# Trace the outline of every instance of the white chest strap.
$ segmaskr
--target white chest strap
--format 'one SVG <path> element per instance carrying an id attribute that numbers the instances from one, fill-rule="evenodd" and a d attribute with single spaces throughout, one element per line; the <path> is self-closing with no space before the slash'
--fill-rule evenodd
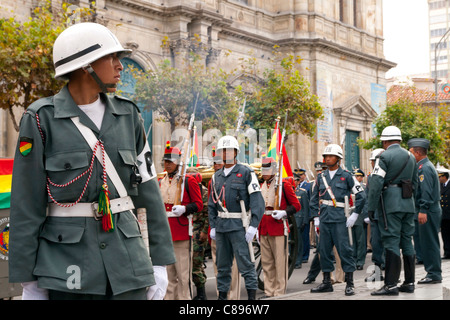
<path id="1" fill-rule="evenodd" d="M 105 161 L 106 170 L 107 174 L 114 185 L 120 197 L 127 197 L 127 192 L 112 162 L 106 152 L 104 154 L 104 159 L 102 159 L 102 154 L 100 149 L 97 149 L 96 156 L 100 163 Z M 92 150 L 93 150 L 98 140 L 92 130 L 83 124 L 79 122 L 79 117 L 72 117 L 71 119 L 78 129 Z"/>

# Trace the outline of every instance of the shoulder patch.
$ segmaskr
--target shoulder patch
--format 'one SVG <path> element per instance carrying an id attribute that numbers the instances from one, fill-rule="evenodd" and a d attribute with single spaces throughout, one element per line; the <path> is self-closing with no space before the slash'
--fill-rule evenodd
<path id="1" fill-rule="evenodd" d="M 28 137 L 20 137 L 19 144 L 19 151 L 21 155 L 25 157 L 31 153 L 33 146 L 33 139 Z"/>

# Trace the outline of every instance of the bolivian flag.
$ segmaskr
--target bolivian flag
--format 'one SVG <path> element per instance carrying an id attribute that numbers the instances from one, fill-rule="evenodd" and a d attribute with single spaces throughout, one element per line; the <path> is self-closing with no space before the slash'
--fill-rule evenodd
<path id="1" fill-rule="evenodd" d="M 275 126 L 275 127 L 269 148 L 268 155 L 266 156 L 271 157 L 274 159 L 278 162 L 279 158 L 279 150 L 281 143 L 281 136 L 280 131 L 278 127 L 278 121 Z M 283 145 L 282 151 L 283 157 L 283 161 L 282 178 L 293 176 L 293 173 L 291 168 L 286 150 L 284 143 Z"/>
<path id="2" fill-rule="evenodd" d="M 200 166 L 200 164 L 198 160 L 198 140 L 196 127 L 194 127 L 194 138 L 193 145 L 191 149 L 190 159 L 189 164 L 190 167 L 196 167 Z"/>
<path id="3" fill-rule="evenodd" d="M 13 159 L 0 159 L 0 209 L 5 209 L 10 207 L 11 186 L 12 178 L 13 163 Z"/>

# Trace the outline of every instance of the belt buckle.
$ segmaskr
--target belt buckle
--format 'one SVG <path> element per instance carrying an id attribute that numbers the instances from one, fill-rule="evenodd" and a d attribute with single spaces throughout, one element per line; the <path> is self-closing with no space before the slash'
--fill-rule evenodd
<path id="1" fill-rule="evenodd" d="M 92 210 L 95 221 L 96 219 L 97 221 L 101 219 L 102 215 L 98 213 L 98 202 L 92 202 L 91 205 Z"/>

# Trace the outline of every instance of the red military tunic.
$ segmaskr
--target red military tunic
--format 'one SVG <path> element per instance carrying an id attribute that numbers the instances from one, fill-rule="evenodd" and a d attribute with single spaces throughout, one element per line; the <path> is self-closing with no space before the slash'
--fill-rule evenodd
<path id="1" fill-rule="evenodd" d="M 301 206 L 298 199 L 295 194 L 293 187 L 289 181 L 283 181 L 282 197 L 279 210 L 285 210 L 288 215 L 293 214 L 301 209 Z M 272 215 L 267 215 L 265 214 L 262 219 L 259 225 L 259 235 L 280 236 L 284 236 L 284 223 L 283 219 L 278 220 L 272 217 Z M 272 182 L 269 186 L 265 181 L 261 186 L 261 191 L 266 202 L 266 210 L 273 210 L 275 203 L 274 204 L 275 196 L 275 182 Z"/>
<path id="2" fill-rule="evenodd" d="M 200 188 L 198 183 L 194 176 L 186 175 L 182 205 L 186 206 L 186 212 L 179 217 L 168 217 L 170 227 L 173 241 L 189 240 L 189 220 L 187 217 L 188 214 L 194 214 L 201 211 L 203 208 L 203 202 Z M 160 186 L 166 211 L 171 213 L 176 193 L 176 189 L 177 179 L 170 179 L 167 173 L 160 181 Z M 195 208 L 194 203 L 197 207 L 195 212 L 190 212 L 191 208 Z"/>

